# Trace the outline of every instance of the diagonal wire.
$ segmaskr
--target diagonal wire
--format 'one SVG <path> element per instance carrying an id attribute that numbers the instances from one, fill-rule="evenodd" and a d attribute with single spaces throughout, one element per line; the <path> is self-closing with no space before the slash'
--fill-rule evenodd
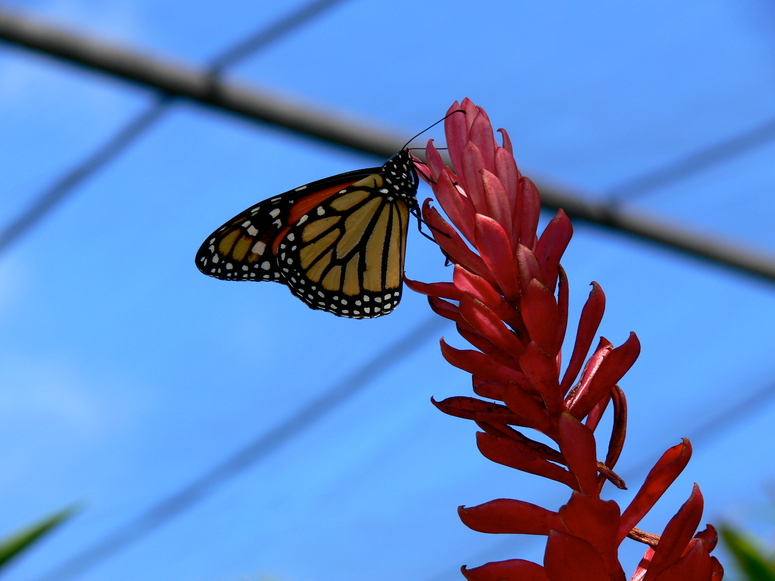
<path id="1" fill-rule="evenodd" d="M 712 167 L 762 146 L 775 139 L 775 119 L 770 119 L 755 128 L 702 149 L 670 163 L 661 168 L 645 173 L 623 182 L 607 190 L 605 194 L 611 205 L 619 204 L 625 201 L 630 201 L 653 190 L 675 182 Z"/>
<path id="2" fill-rule="evenodd" d="M 66 172 L 41 194 L 18 216 L 0 231 L 0 255 L 25 233 L 31 229 L 75 191 L 76 187 L 98 171 L 121 153 L 166 113 L 173 100 L 173 94 L 157 91 L 156 101 L 128 122 L 96 150 Z M 315 0 L 286 15 L 267 27 L 230 47 L 212 60 L 207 70 L 213 81 L 227 68 L 263 48 L 306 23 L 343 0 Z"/>
<path id="3" fill-rule="evenodd" d="M 343 0 L 316 0 L 303 6 L 298 10 L 287 15 L 268 27 L 232 46 L 210 61 L 209 72 L 214 75 L 219 75 L 227 68 L 260 50 L 283 36 L 316 17 Z"/>
<path id="4" fill-rule="evenodd" d="M 154 124 L 166 111 L 170 102 L 168 97 L 160 97 L 156 104 L 142 112 L 131 120 L 105 143 L 63 175 L 47 189 L 20 215 L 6 226 L 0 233 L 0 255 L 6 250 L 26 232 L 34 226 L 68 196 L 74 191 L 76 187 L 123 151 L 138 137 Z"/>
<path id="5" fill-rule="evenodd" d="M 309 429 L 319 420 L 372 384 L 376 378 L 385 373 L 415 353 L 430 338 L 439 334 L 447 324 L 447 320 L 432 314 L 421 323 L 322 394 L 297 410 L 290 418 L 258 437 L 228 458 L 151 507 L 134 519 L 124 524 L 41 576 L 34 581 L 62 581 L 75 578 L 170 521 L 202 500 L 234 477 L 263 460 L 285 443 Z"/>
<path id="6" fill-rule="evenodd" d="M 16 16 L 0 8 L 0 41 L 16 45 L 147 88 L 172 94 L 176 97 L 253 121 L 335 145 L 385 158 L 392 156 L 403 146 L 403 140 L 378 129 L 291 101 L 242 84 L 222 82 L 211 74 L 132 51 Z M 593 202 L 577 194 L 540 184 L 543 208 L 556 210 L 561 207 L 573 221 L 581 220 L 657 244 L 665 247 L 759 279 L 771 284 L 775 282 L 775 259 L 730 241 L 690 232 L 680 225 L 672 225 L 639 213 L 624 211 L 612 204 Z"/>

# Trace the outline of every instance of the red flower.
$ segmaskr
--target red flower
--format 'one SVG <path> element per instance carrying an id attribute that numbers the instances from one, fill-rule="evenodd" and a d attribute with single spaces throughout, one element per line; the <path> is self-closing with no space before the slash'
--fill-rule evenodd
<path id="1" fill-rule="evenodd" d="M 446 166 L 432 142 L 427 145 L 427 165 L 417 164 L 430 181 L 439 203 L 455 229 L 426 200 L 422 213 L 445 257 L 454 264 L 453 282 L 429 284 L 406 280 L 408 287 L 427 295 L 433 311 L 455 322 L 459 333 L 476 349 L 458 350 L 441 341 L 442 355 L 453 365 L 472 373 L 474 397 L 457 396 L 433 403 L 445 413 L 475 421 L 482 430 L 476 436 L 480 452 L 493 461 L 563 483 L 572 490 L 570 501 L 556 512 L 516 500 L 496 500 L 476 507 L 459 509 L 461 518 L 468 527 L 482 532 L 536 534 L 548 536 L 543 566 L 517 559 L 462 570 L 469 581 L 533 580 L 625 580 L 617 555 L 618 546 L 627 536 L 656 547 L 649 549 L 632 579 L 697 581 L 720 580 L 723 572 L 717 560 L 709 555 L 717 540 L 712 527 L 692 537 L 703 508 L 699 487 L 667 527 L 661 540 L 634 527 L 686 466 L 692 452 L 688 440 L 665 452 L 623 514 L 616 503 L 599 498 L 606 480 L 623 489 L 625 483 L 613 472 L 625 440 L 627 407 L 624 394 L 617 384 L 639 356 L 640 345 L 634 333 L 618 348 L 602 337 L 591 357 L 584 363 L 603 315 L 606 296 L 595 282 L 581 315 L 570 360 L 562 374 L 561 354 L 568 318 L 568 281 L 559 262 L 572 236 L 572 225 L 561 209 L 538 237 L 540 198 L 536 186 L 518 171 L 507 132 L 501 130 L 503 146 L 497 145 L 487 114 L 468 99 L 451 107 L 444 126 L 454 172 Z M 615 417 L 604 463 L 597 460 L 594 431 L 610 403 Z M 532 439 L 515 428 L 530 428 L 547 436 L 557 444 L 555 448 Z"/>

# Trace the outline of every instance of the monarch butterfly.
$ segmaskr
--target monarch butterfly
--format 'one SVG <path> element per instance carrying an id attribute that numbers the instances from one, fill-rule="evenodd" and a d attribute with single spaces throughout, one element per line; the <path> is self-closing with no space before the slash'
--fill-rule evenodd
<path id="1" fill-rule="evenodd" d="M 419 217 L 419 206 L 417 201 L 418 177 L 410 150 L 404 149 L 379 167 L 356 170 L 315 181 L 258 203 L 227 222 L 207 238 L 196 255 L 196 265 L 203 274 L 225 280 L 275 281 L 287 285 L 291 292 L 313 309 L 326 311 L 338 316 L 358 319 L 379 317 L 390 313 L 401 300 L 403 274 L 409 214 Z"/>

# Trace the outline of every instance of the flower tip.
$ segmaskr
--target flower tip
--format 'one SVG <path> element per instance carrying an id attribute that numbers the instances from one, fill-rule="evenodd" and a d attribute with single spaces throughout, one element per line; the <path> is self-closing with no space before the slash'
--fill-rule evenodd
<path id="1" fill-rule="evenodd" d="M 500 127 L 497 131 L 501 134 L 502 146 L 505 149 L 513 156 L 513 150 L 512 143 L 508 134 L 506 130 Z"/>
<path id="2" fill-rule="evenodd" d="M 421 175 L 421 176 L 427 183 L 433 187 L 438 181 L 440 174 L 444 171 L 445 165 L 441 156 L 437 149 L 435 147 L 433 139 L 429 139 L 425 150 L 426 164 L 430 170 L 429 174 Z"/>

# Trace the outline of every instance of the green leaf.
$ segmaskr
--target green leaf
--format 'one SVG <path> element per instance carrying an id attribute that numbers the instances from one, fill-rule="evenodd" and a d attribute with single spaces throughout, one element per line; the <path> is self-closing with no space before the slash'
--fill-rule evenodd
<path id="1" fill-rule="evenodd" d="M 0 541 L 0 568 L 4 567 L 6 563 L 28 548 L 38 540 L 74 514 L 80 509 L 73 506 L 62 510 Z"/>
<path id="2" fill-rule="evenodd" d="M 749 581 L 775 581 L 775 563 L 757 546 L 755 542 L 745 537 L 728 526 L 721 526 L 720 531 L 725 543 L 734 557 L 740 569 L 746 576 Z"/>

